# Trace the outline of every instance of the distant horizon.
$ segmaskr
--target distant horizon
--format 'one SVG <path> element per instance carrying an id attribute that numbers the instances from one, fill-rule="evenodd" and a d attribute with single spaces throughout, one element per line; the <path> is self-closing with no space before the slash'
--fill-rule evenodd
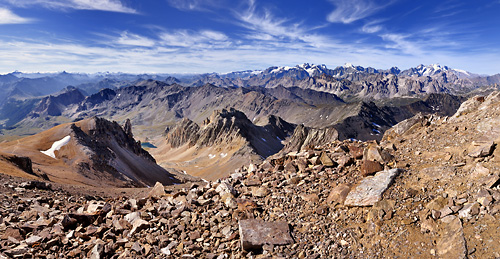
<path id="1" fill-rule="evenodd" d="M 271 67 L 295 67 L 299 66 L 303 64 L 308 64 L 312 66 L 316 65 L 317 66 L 325 65 L 329 69 L 333 69 L 344 66 L 348 64 L 352 64 L 355 68 L 356 67 L 361 65 L 353 64 L 348 62 L 341 65 L 336 65 L 332 66 L 325 64 L 317 64 L 306 62 L 298 64 L 292 66 L 288 66 L 274 65 L 263 68 L 251 69 L 238 70 L 226 72 L 203 72 L 199 73 L 189 72 L 146 72 L 137 72 L 115 71 L 101 71 L 95 72 L 73 71 L 64 70 L 58 71 L 21 71 L 17 70 L 9 72 L 0 72 L 0 75 L 5 75 L 18 73 L 25 74 L 59 74 L 63 73 L 76 74 L 85 74 L 89 75 L 100 74 L 123 74 L 138 75 L 142 74 L 157 75 L 178 75 L 187 76 L 192 75 L 213 74 L 217 74 L 221 75 L 238 72 L 253 71 L 263 71 Z M 403 71 L 408 69 L 415 68 L 420 65 L 429 66 L 438 65 L 442 67 L 448 67 L 449 69 L 460 70 L 481 76 L 490 76 L 500 74 L 500 72 L 492 74 L 479 73 L 449 66 L 436 63 L 431 64 L 420 64 L 413 66 L 405 68 L 394 66 L 386 68 L 382 68 L 370 66 L 362 66 L 360 67 L 367 68 L 373 68 L 379 70 L 388 70 L 395 67 Z"/>
<path id="2" fill-rule="evenodd" d="M 418 1 L 404 0 L 321 0 L 310 2 L 277 0 L 272 2 L 260 0 L 163 0 L 159 1 L 119 0 L 0 0 L 0 72 L 21 71 L 66 71 L 89 73 L 104 71 L 130 73 L 201 74 L 260 69 L 276 65 L 294 66 L 305 61 L 316 64 L 339 64 L 350 63 L 365 67 L 388 68 L 395 66 L 401 68 L 412 67 L 416 64 L 440 64 L 478 74 L 500 74 L 500 19 L 496 19 L 500 10 L 500 1 L 479 0 L 474 2 L 455 0 L 438 2 L 427 0 Z"/>

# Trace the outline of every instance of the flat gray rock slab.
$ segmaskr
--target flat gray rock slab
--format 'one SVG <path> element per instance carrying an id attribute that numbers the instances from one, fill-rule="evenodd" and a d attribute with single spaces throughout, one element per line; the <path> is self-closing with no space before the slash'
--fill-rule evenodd
<path id="1" fill-rule="evenodd" d="M 239 220 L 239 231 L 242 249 L 247 251 L 261 249 L 263 245 L 267 244 L 272 245 L 284 245 L 289 244 L 294 242 L 290 234 L 290 229 L 288 223 L 283 221 L 267 222 L 262 220 L 252 219 L 247 219 L 245 220 Z"/>
<path id="2" fill-rule="evenodd" d="M 392 183 L 394 179 L 402 170 L 400 169 L 390 169 L 390 170 L 378 172 L 373 177 L 367 177 L 360 181 L 360 183 L 350 191 L 345 200 L 344 204 L 348 206 L 371 206 L 380 200 L 383 193 Z"/>

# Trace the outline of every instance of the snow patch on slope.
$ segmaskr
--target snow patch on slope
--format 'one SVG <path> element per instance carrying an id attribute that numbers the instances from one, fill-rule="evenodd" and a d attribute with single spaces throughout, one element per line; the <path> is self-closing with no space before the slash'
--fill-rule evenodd
<path id="1" fill-rule="evenodd" d="M 42 153 L 55 159 L 56 159 L 55 155 L 55 151 L 58 150 L 67 144 L 68 144 L 71 138 L 70 136 L 67 136 L 62 139 L 57 141 L 56 141 L 52 144 L 51 148 L 45 151 L 39 151 Z"/>

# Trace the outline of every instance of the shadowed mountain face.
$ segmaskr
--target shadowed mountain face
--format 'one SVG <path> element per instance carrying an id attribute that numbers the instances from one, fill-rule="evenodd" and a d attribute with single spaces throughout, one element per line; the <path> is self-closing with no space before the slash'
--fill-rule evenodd
<path id="1" fill-rule="evenodd" d="M 45 116 L 49 115 L 50 116 L 60 116 L 66 109 L 68 107 L 72 104 L 77 103 L 82 101 L 86 98 L 81 91 L 76 88 L 72 87 L 68 87 L 66 90 L 57 95 L 53 96 L 44 97 L 29 115 L 34 117 Z"/>
<path id="2" fill-rule="evenodd" d="M 18 156 L 28 157 L 33 163 L 32 169 L 36 175 L 43 175 L 50 180 L 58 182 L 99 186 L 109 186 L 124 187 L 153 185 L 157 181 L 167 184 L 171 184 L 179 181 L 174 176 L 159 166 L 151 155 L 141 148 L 141 144 L 135 141 L 130 130 L 130 121 L 126 125 L 125 130 L 115 122 L 111 122 L 101 118 L 94 117 L 76 123 L 64 124 L 38 134 L 11 142 L 0 144 L 0 151 Z"/>

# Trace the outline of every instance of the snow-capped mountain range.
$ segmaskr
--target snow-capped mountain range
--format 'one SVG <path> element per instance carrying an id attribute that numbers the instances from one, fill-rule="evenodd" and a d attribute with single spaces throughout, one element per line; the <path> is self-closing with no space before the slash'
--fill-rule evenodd
<path id="1" fill-rule="evenodd" d="M 223 74 L 211 74 L 226 78 L 233 78 L 238 77 L 243 78 L 255 76 L 266 77 L 270 76 L 279 78 L 285 76 L 295 77 L 297 79 L 302 79 L 306 77 L 315 77 L 323 74 L 335 77 L 341 77 L 348 74 L 361 73 L 365 73 L 380 74 L 378 73 L 392 74 L 400 76 L 433 76 L 442 73 L 452 73 L 461 78 L 468 78 L 479 77 L 480 75 L 471 73 L 460 69 L 453 69 L 446 66 L 442 66 L 438 64 L 425 65 L 421 64 L 415 67 L 404 70 L 394 67 L 386 70 L 382 69 L 377 69 L 370 67 L 365 68 L 361 66 L 355 66 L 351 63 L 347 63 L 342 66 L 339 66 L 333 69 L 329 69 L 325 64 L 319 65 L 305 63 L 294 67 L 286 66 L 273 66 L 263 70 L 251 70 L 234 72 Z"/>
<path id="2" fill-rule="evenodd" d="M 280 86 L 287 87 L 297 87 L 335 94 L 341 97 L 365 98 L 374 99 L 389 98 L 397 96 L 417 95 L 429 93 L 441 93 L 464 94 L 481 87 L 500 85 L 500 74 L 489 76 L 482 76 L 458 69 L 454 69 L 436 64 L 430 65 L 421 65 L 404 70 L 394 67 L 387 69 L 377 69 L 370 67 L 355 66 L 349 63 L 331 69 L 324 65 L 317 65 L 305 63 L 297 66 L 273 66 L 263 70 L 249 70 L 224 73 L 170 75 L 166 74 L 146 74 L 106 73 L 87 74 L 81 73 L 36 73 L 27 74 L 20 72 L 15 72 L 5 75 L 0 75 L 0 87 L 5 90 L 0 93 L 0 105 L 11 97 L 22 99 L 48 95 L 57 92 L 69 85 L 75 86 L 89 94 L 95 93 L 103 88 L 117 88 L 135 83 L 144 80 L 154 80 L 163 81 L 169 84 L 177 83 L 181 85 L 197 87 L 209 84 L 220 87 L 257 87 L 272 88 Z"/>

